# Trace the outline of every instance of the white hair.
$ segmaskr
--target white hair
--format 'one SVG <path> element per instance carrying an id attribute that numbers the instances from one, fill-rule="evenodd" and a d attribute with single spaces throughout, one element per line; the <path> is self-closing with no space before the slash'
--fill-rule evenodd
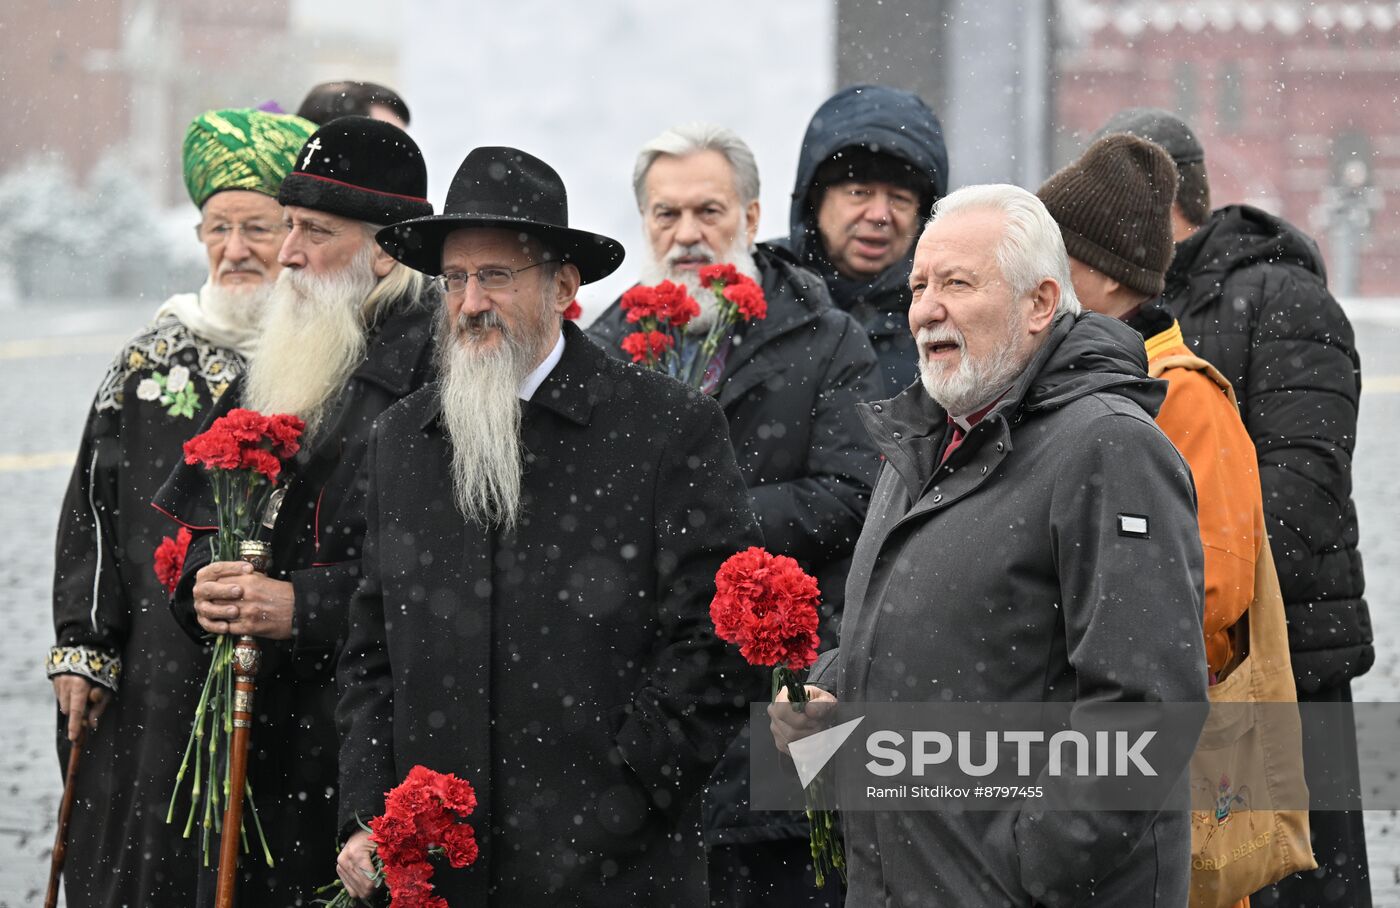
<path id="1" fill-rule="evenodd" d="M 1010 184 L 986 184 L 963 187 L 940 199 L 934 206 L 929 226 L 942 217 L 958 212 L 973 210 L 992 210 L 1005 214 L 1006 220 L 1003 236 L 995 252 L 997 263 L 1015 298 L 1019 298 L 1031 292 L 1047 277 L 1059 284 L 1060 294 L 1056 315 L 1067 313 L 1077 315 L 1082 308 L 1073 288 L 1069 260 L 1060 228 L 1038 197 L 1025 189 Z"/>
<path id="2" fill-rule="evenodd" d="M 639 210 L 645 207 L 645 180 L 651 166 L 661 154 L 681 157 L 708 150 L 719 152 L 731 166 L 736 191 L 744 205 L 759 199 L 760 183 L 757 165 L 751 149 L 732 129 L 711 124 L 693 123 L 668 129 L 646 143 L 639 152 L 633 171 L 633 186 Z"/>
<path id="3" fill-rule="evenodd" d="M 366 296 L 362 311 L 366 324 L 374 326 L 394 302 L 402 298 L 408 299 L 410 305 L 416 304 L 422 297 L 427 284 L 427 277 L 423 274 L 397 261 L 388 274 L 379 279 L 373 290 Z M 383 226 L 367 222 L 360 222 L 369 239 L 371 254 L 377 245 L 376 234 Z"/>

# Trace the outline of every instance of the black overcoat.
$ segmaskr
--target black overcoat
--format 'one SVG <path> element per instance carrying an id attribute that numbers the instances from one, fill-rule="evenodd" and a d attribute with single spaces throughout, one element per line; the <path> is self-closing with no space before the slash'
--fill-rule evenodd
<path id="1" fill-rule="evenodd" d="M 292 640 L 262 642 L 263 662 L 258 677 L 249 767 L 255 802 L 277 866 L 271 870 L 257 857 L 245 854 L 241 863 L 240 901 L 268 907 L 311 903 L 316 888 L 332 880 L 337 849 L 337 740 L 333 718 L 335 704 L 334 665 L 344 639 L 347 606 L 359 580 L 359 552 L 364 529 L 356 483 L 374 420 L 385 410 L 424 384 L 430 375 L 434 311 L 428 300 L 397 300 L 371 335 L 365 359 L 355 370 L 323 429 L 287 466 L 281 485 L 287 490 L 272 533 L 272 577 L 292 582 L 295 595 Z M 180 466 L 157 495 L 156 506 L 195 530 L 185 573 L 171 608 L 177 621 L 196 640 L 210 639 L 195 620 L 192 593 L 194 574 L 211 560 L 212 497 L 203 468 Z M 242 383 L 236 381 L 211 415 L 211 420 L 240 405 Z"/>
<path id="2" fill-rule="evenodd" d="M 811 675 L 844 702 L 965 703 L 1205 703 L 1206 675 L 1202 629 L 1203 559 L 1189 467 L 1153 421 L 1166 385 L 1148 378 L 1141 336 L 1116 319 L 1088 313 L 1057 318 L 1044 344 L 1012 387 L 947 458 L 948 414 L 916 383 L 892 400 L 862 406 L 864 420 L 886 458 L 850 574 L 840 649 L 823 654 Z M 1187 904 L 1191 835 L 1185 810 L 1075 811 L 1066 800 L 1027 801 L 1001 810 L 843 812 L 848 874 L 847 904 L 915 906 L 1181 906 Z M 1120 516 L 1142 515 L 1151 532 L 1137 537 L 1120 533 Z"/>
<path id="3" fill-rule="evenodd" d="M 877 358 L 863 329 L 852 316 L 833 306 L 823 282 L 784 251 L 759 243 L 754 256 L 768 308 L 767 316 L 739 334 L 722 371 L 716 397 L 725 413 L 736 456 L 767 546 L 772 552 L 792 556 L 818 578 L 823 604 L 823 642 L 833 646 L 839 629 L 846 576 L 880 464 L 880 455 L 858 418 L 857 403 L 884 396 Z M 747 792 L 748 768 L 746 740 L 740 739 L 725 759 L 706 800 L 705 834 L 711 844 L 806 836 L 806 817 L 749 813 Z M 587 329 L 610 353 L 621 357 L 620 340 L 633 330 L 616 302 Z"/>
<path id="4" fill-rule="evenodd" d="M 704 902 L 704 879 L 686 879 L 702 858 L 698 837 L 676 835 L 677 825 L 743 717 L 752 677 L 733 648 L 715 639 L 708 612 L 716 569 L 729 554 L 760 542 L 718 405 L 672 380 L 617 361 L 566 322 L 564 356 L 524 408 L 521 433 L 525 455 L 522 521 L 512 533 L 466 522 L 453 504 L 449 442 L 439 421 L 439 396 L 431 385 L 385 414 L 375 432 L 368 461 L 364 580 L 351 605 L 350 635 L 339 668 L 343 830 L 383 812 L 384 794 L 418 764 L 468 779 L 481 801 L 473 820 L 482 847 L 479 863 L 464 871 L 439 870 L 433 882 L 453 905 L 659 905 Z"/>

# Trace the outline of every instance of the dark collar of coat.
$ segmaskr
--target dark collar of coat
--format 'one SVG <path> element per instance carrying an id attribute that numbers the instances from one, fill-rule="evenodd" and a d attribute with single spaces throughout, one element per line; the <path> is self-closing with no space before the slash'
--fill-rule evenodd
<path id="1" fill-rule="evenodd" d="M 438 315 L 436 294 L 426 292 L 418 298 L 402 297 L 388 307 L 388 315 L 371 330 L 366 357 L 353 373 L 353 378 L 376 384 L 397 398 L 402 398 L 423 384 L 423 374 L 431 365 L 434 323 Z"/>
<path id="2" fill-rule="evenodd" d="M 825 287 L 815 274 L 796 264 L 789 253 L 760 244 L 756 247 L 755 259 L 768 311 L 766 318 L 751 324 L 741 323 L 734 332 L 731 351 L 723 371 L 718 396 L 721 405 L 725 406 L 781 367 L 776 364 L 772 370 L 758 369 L 752 376 L 736 378 L 772 340 L 817 320 L 822 311 L 833 307 Z"/>
<path id="3" fill-rule="evenodd" d="M 608 383 L 608 375 L 614 367 L 605 351 L 592 341 L 572 321 L 565 321 L 562 327 L 565 343 L 562 357 L 525 406 L 538 406 L 579 425 L 588 425 L 595 404 L 602 399 L 604 386 Z M 441 413 L 441 399 L 434 393 L 420 426 L 425 431 L 437 421 Z"/>

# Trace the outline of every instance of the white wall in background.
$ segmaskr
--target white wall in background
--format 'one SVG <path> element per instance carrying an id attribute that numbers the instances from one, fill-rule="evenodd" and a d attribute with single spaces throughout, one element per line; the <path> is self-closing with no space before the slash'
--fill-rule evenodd
<path id="1" fill-rule="evenodd" d="M 713 0 L 684 4 L 639 0 L 567 2 L 560 0 L 406 0 L 399 26 L 401 90 L 413 113 L 412 132 L 428 159 L 431 201 L 440 209 L 453 173 L 468 151 L 478 145 L 512 145 L 539 156 L 559 171 L 569 191 L 571 225 L 617 237 L 630 252 L 617 277 L 585 288 L 580 296 L 588 321 L 632 282 L 640 240 L 640 224 L 629 181 L 637 147 L 667 126 L 696 119 L 717 122 L 737 130 L 755 151 L 763 183 L 760 239 L 785 232 L 799 144 L 809 118 L 834 86 L 834 4 L 826 0 Z"/>

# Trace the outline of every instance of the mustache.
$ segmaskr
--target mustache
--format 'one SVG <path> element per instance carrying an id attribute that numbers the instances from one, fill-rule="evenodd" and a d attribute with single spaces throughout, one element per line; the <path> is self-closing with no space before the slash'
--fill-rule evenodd
<path id="1" fill-rule="evenodd" d="M 511 335 L 504 321 L 496 310 L 490 309 L 476 314 L 460 313 L 453 326 L 455 334 L 476 340 L 480 335 L 493 328 L 499 329 L 508 339 Z"/>
<path id="2" fill-rule="evenodd" d="M 671 265 L 683 258 L 701 259 L 709 263 L 715 263 L 716 255 L 707 243 L 702 241 L 693 244 L 673 246 L 666 254 L 664 260 L 665 264 Z"/>
<path id="3" fill-rule="evenodd" d="M 920 346 L 936 343 L 954 343 L 960 347 L 964 346 L 964 339 L 960 331 L 949 325 L 945 325 L 937 327 L 925 326 L 919 329 L 916 338 Z"/>
<path id="4" fill-rule="evenodd" d="M 221 276 L 234 273 L 246 273 L 266 277 L 268 272 L 262 265 L 251 259 L 240 263 L 224 262 L 220 264 L 217 275 Z"/>

